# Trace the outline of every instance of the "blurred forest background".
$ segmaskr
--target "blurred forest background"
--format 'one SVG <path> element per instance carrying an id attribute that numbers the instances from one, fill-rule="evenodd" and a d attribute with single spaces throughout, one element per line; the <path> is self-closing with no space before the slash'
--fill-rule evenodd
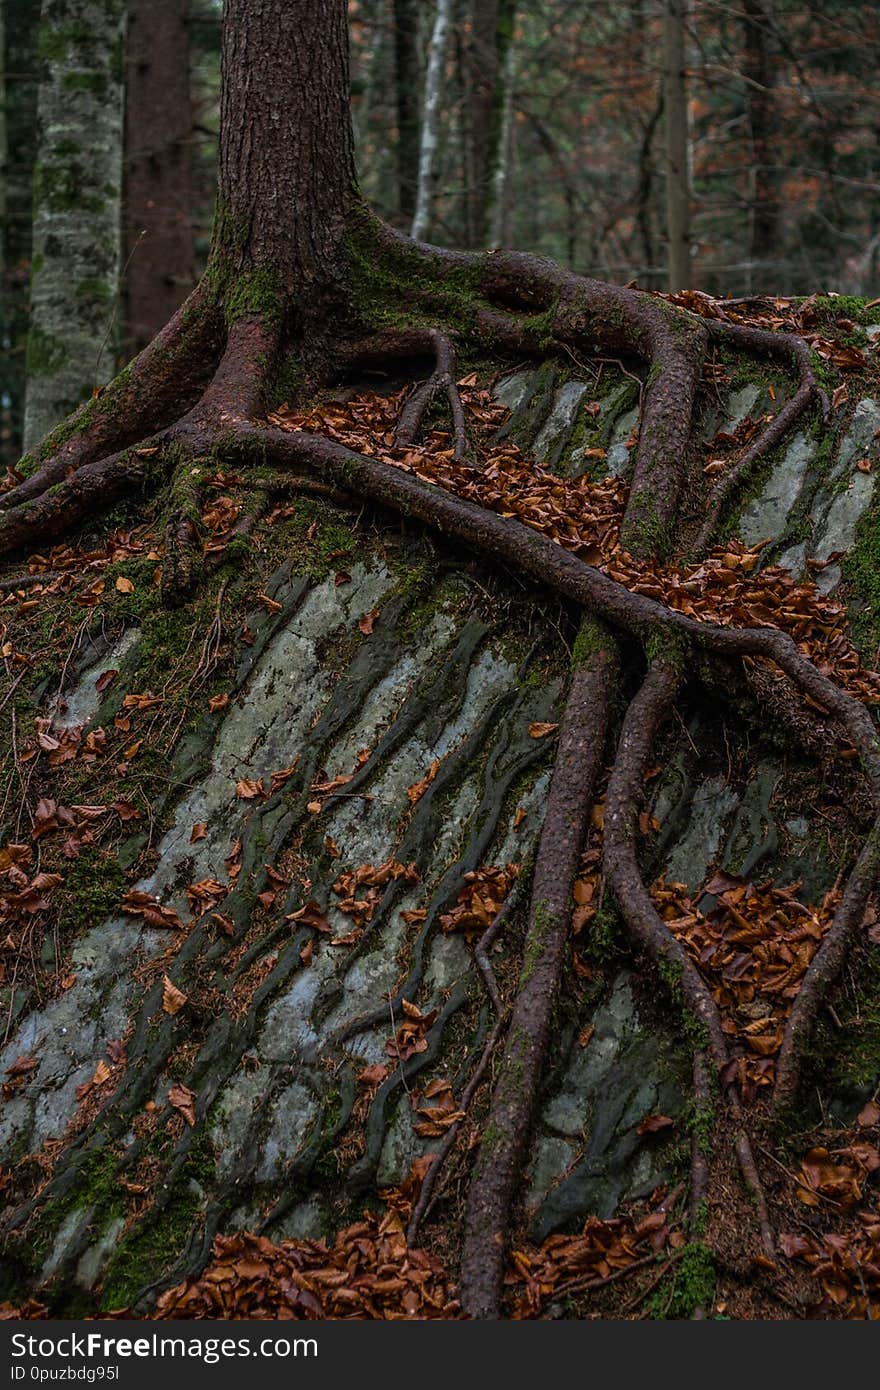
<path id="1" fill-rule="evenodd" d="M 660 289 L 691 287 L 721 296 L 831 292 L 872 297 L 880 293 L 880 95 L 877 82 L 880 8 L 869 0 L 361 0 L 351 0 L 354 115 L 362 189 L 383 217 L 424 239 L 462 247 L 507 246 L 537 251 L 596 278 Z M 0 470 L 14 467 L 17 458 L 149 340 L 196 282 L 210 242 L 218 114 L 221 3 L 214 0 L 2 0 L 0 107 L 2 317 L 0 321 Z"/>

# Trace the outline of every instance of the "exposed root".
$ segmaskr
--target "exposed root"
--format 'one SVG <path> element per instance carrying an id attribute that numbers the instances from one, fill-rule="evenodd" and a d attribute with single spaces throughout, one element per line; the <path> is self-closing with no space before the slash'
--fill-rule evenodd
<path id="1" fill-rule="evenodd" d="M 723 1066 L 728 1056 L 719 1013 L 707 986 L 690 957 L 658 913 L 644 883 L 636 856 L 639 811 L 645 774 L 654 755 L 657 737 L 684 682 L 680 667 L 658 659 L 651 667 L 623 722 L 606 799 L 604 834 L 604 866 L 607 881 L 613 886 L 618 905 L 631 932 L 664 972 L 676 980 L 684 1002 L 707 1034 L 707 1044 L 717 1067 Z"/>
<path id="2" fill-rule="evenodd" d="M 776 1248 L 775 1240 L 770 1221 L 765 1194 L 754 1157 L 751 1143 L 743 1123 L 742 1106 L 737 1092 L 732 1087 L 727 1090 L 727 1099 L 739 1127 L 735 1135 L 735 1145 L 738 1161 L 745 1185 L 753 1200 L 764 1253 L 772 1262 L 775 1258 Z"/>
<path id="3" fill-rule="evenodd" d="M 787 1020 L 782 1044 L 777 1062 L 773 1101 L 776 1111 L 784 1111 L 794 1102 L 802 1053 L 821 1004 L 830 986 L 839 975 L 851 944 L 862 923 L 870 894 L 875 890 L 880 879 L 880 818 L 867 837 L 849 877 L 832 923 L 805 974 Z"/>
<path id="4" fill-rule="evenodd" d="M 203 280 L 159 334 L 103 392 L 47 437 L 36 453 L 44 460 L 31 476 L 0 497 L 0 514 L 36 499 L 87 464 L 119 452 L 127 446 L 152 441 L 152 437 L 179 418 L 193 404 L 219 356 L 220 310 Z M 27 542 L 14 540 L 8 545 L 0 525 L 0 550 L 12 549 Z M 37 514 L 34 519 L 37 529 L 41 525 Z"/>
<path id="5" fill-rule="evenodd" d="M 412 445 L 417 438 L 426 412 L 435 395 L 442 390 L 446 395 L 453 422 L 454 445 L 453 460 L 459 463 L 464 457 L 467 443 L 464 413 L 460 396 L 455 380 L 455 365 L 453 348 L 448 338 L 438 330 L 430 330 L 429 335 L 436 352 L 436 366 L 432 374 L 412 395 L 406 403 L 401 413 L 395 442 L 401 445 Z"/>
<path id="6" fill-rule="evenodd" d="M 191 594 L 195 585 L 197 559 L 200 548 L 200 537 L 198 519 L 201 494 L 198 469 L 193 467 L 191 456 L 185 456 L 175 471 L 173 482 L 174 505 L 165 522 L 161 586 L 162 602 L 169 608 L 184 602 Z"/>
<path id="7" fill-rule="evenodd" d="M 743 350 L 766 356 L 788 357 L 798 370 L 799 384 L 796 392 L 781 408 L 743 453 L 734 466 L 726 470 L 707 500 L 704 519 L 693 544 L 694 553 L 701 554 L 708 547 L 723 507 L 747 478 L 753 467 L 784 439 L 793 426 L 814 402 L 818 401 L 823 417 L 827 418 L 829 401 L 818 385 L 809 349 L 804 340 L 794 335 L 781 334 L 707 318 L 706 323 L 710 336 L 718 341 L 730 340 Z"/>
<path id="8" fill-rule="evenodd" d="M 591 624 L 593 651 L 575 672 L 560 729 L 559 746 L 536 861 L 523 966 L 504 1049 L 503 1062 L 491 1100 L 468 1197 L 461 1276 L 462 1306 L 473 1317 L 490 1318 L 499 1316 L 504 1256 L 511 1204 L 529 1130 L 549 1028 L 551 1008 L 557 990 L 571 910 L 572 890 L 605 742 L 611 693 L 618 665 L 614 643 Z"/>
<path id="9" fill-rule="evenodd" d="M 694 1125 L 691 1144 L 691 1159 L 689 1205 L 689 1223 L 692 1237 L 696 1238 L 703 1226 L 703 1208 L 708 1191 L 710 1169 L 708 1136 L 703 1132 L 712 1112 L 712 1093 L 708 1060 L 703 1049 L 699 1049 L 694 1054 L 693 1075 Z"/>
<path id="10" fill-rule="evenodd" d="M 123 499 L 153 490 L 159 482 L 166 480 L 169 470 L 164 447 L 176 438 L 175 432 L 170 429 L 153 436 L 143 445 L 85 463 L 72 473 L 29 501 L 20 502 L 0 513 L 0 553 L 6 553 L 29 546 L 42 539 L 54 539 L 68 532 L 84 520 L 94 516 Z"/>
<path id="11" fill-rule="evenodd" d="M 684 682 L 678 666 L 659 660 L 652 664 L 624 719 L 606 799 L 604 857 L 606 878 L 613 886 L 620 910 L 634 937 L 647 949 L 706 1034 L 706 1049 L 718 1070 L 725 1066 L 728 1054 L 720 1012 L 695 964 L 657 912 L 642 879 L 636 855 L 639 804 L 645 775 L 655 751 L 657 737 Z M 764 1249 L 772 1259 L 774 1248 L 763 1191 L 742 1119 L 739 1096 L 731 1086 L 727 1089 L 728 1101 L 738 1123 L 735 1144 L 744 1180 L 755 1201 Z M 705 1056 L 701 1053 L 695 1064 L 695 1096 L 699 1107 L 709 1096 Z M 706 1164 L 701 1152 L 695 1149 L 696 1185 L 703 1186 Z"/>
<path id="12" fill-rule="evenodd" d="M 586 612 L 580 645 L 589 653 L 573 674 L 535 867 L 523 966 L 468 1197 L 462 1268 L 462 1306 L 473 1318 L 499 1316 L 506 1237 L 540 1079 L 554 999 L 559 988 L 575 878 L 609 723 L 618 665 L 616 643 L 604 624 L 628 634 L 653 654 L 657 638 L 668 644 L 665 658 L 651 657 L 646 677 L 623 720 L 606 801 L 603 868 L 631 933 L 652 957 L 702 1031 L 693 1066 L 697 1118 L 711 1113 L 711 1076 L 729 1061 L 720 1012 L 697 966 L 658 912 L 642 877 L 637 852 L 640 799 L 658 735 L 683 686 L 686 662 L 708 655 L 745 666 L 745 681 L 808 750 L 829 759 L 840 737 L 857 750 L 877 815 L 880 811 L 880 742 L 869 710 L 779 629 L 716 626 L 675 610 L 587 563 L 540 532 L 372 456 L 303 429 L 290 432 L 264 425 L 267 383 L 281 342 L 280 327 L 255 314 L 230 325 L 221 354 L 220 308 L 202 288 L 160 336 L 84 415 L 82 429 L 50 451 L 39 471 L 0 497 L 0 554 L 58 536 L 108 505 L 175 479 L 166 525 L 161 594 L 166 603 L 179 603 L 193 591 L 200 558 L 198 462 L 204 455 L 272 464 L 254 479 L 256 495 L 234 534 L 247 535 L 275 497 L 307 492 L 348 506 L 355 497 L 415 518 L 553 589 Z M 633 483 L 620 532 L 620 544 L 640 561 L 672 553 L 691 440 L 693 409 L 707 343 L 732 342 L 744 351 L 787 358 L 798 370 L 799 388 L 711 491 L 692 547 L 699 556 L 707 548 L 723 508 L 751 471 L 816 400 L 827 411 L 804 341 L 715 319 L 690 318 L 661 299 L 583 279 L 546 262 L 507 251 L 478 257 L 407 244 L 438 277 L 425 301 L 441 303 L 445 272 L 465 265 L 482 300 L 473 315 L 472 337 L 521 355 L 555 348 L 615 354 L 648 366 Z M 853 867 L 831 927 L 807 969 L 788 1018 L 776 1069 L 774 1105 L 781 1110 L 794 1100 L 800 1056 L 824 993 L 840 971 L 880 873 L 880 817 Z M 468 441 L 452 343 L 440 328 L 415 328 L 377 335 L 348 349 L 348 364 L 380 366 L 432 357 L 433 371 L 406 399 L 397 424 L 396 444 L 414 447 L 433 399 L 443 393 L 452 418 L 453 462 L 464 460 Z M 366 1122 L 366 1153 L 350 1170 L 351 1183 L 366 1181 L 376 1170 L 389 1098 L 437 1054 L 444 1024 L 467 999 L 463 987 L 448 1000 L 425 1053 L 382 1083 Z M 512 907 L 509 898 L 474 953 L 496 1017 L 459 1104 L 467 1114 L 504 1036 L 505 1010 L 487 951 Z M 773 1232 L 738 1093 L 730 1084 L 725 1093 L 740 1170 L 753 1199 L 765 1256 L 774 1258 Z M 112 1135 L 119 1136 L 154 1082 L 171 1042 L 167 1019 L 155 1056 L 113 1115 Z M 692 1144 L 690 1218 L 695 1233 L 703 1219 L 711 1175 L 705 1135 L 696 1124 Z M 408 1238 L 415 1243 L 462 1120 L 445 1132 L 410 1218 Z M 177 956 L 184 967 L 207 942 L 199 925 Z M 268 980 L 235 1042 L 243 1044 L 273 983 Z M 419 979 L 424 934 L 417 941 L 404 990 Z M 300 942 L 284 950 L 279 979 L 296 969 Z M 95 1130 L 77 1149 L 81 1164 L 101 1138 Z M 576 1281 L 561 1293 L 598 1287 L 609 1279 Z M 394 232 L 375 231 L 380 244 L 400 244 Z M 217 1090 L 199 1093 L 200 1117 Z M 374 922 L 397 900 L 391 887 Z M 191 1136 L 184 1135 L 177 1158 L 182 1165 Z M 71 1186 L 78 1170 L 72 1165 L 61 1183 Z M 136 1035 L 130 1055 L 147 1044 Z"/>

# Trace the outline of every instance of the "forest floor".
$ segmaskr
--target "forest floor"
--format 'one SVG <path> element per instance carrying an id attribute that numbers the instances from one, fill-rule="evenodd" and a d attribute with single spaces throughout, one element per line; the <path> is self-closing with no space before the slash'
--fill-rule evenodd
<path id="1" fill-rule="evenodd" d="M 0 570 L 1 717 L 6 735 L 0 798 L 1 1173 L 5 1204 L 5 1316 L 149 1313 L 161 1317 L 454 1317 L 468 1178 L 499 1057 L 492 1043 L 523 967 L 524 905 L 578 624 L 558 598 L 333 488 L 254 506 L 260 476 L 201 460 L 200 585 L 172 608 L 160 599 L 165 535 L 160 502 L 138 496 L 82 527 L 77 536 Z M 681 717 L 663 734 L 645 785 L 639 851 L 655 907 L 697 964 L 720 1011 L 773 1230 L 769 1256 L 715 1096 L 694 1103 L 680 994 L 630 941 L 600 869 L 605 790 L 597 798 L 576 886 L 571 938 L 505 1276 L 506 1317 L 880 1317 L 880 925 L 874 900 L 809 1045 L 795 1112 L 782 1128 L 766 1107 L 790 1002 L 829 925 L 870 810 L 849 749 L 807 753 L 718 680 L 711 694 L 686 688 Z M 534 528 L 626 585 L 705 621 L 779 627 L 869 707 L 880 700 L 880 342 L 878 306 L 820 297 L 755 304 L 754 323 L 807 334 L 830 401 L 829 421 L 806 418 L 735 495 L 707 558 L 695 565 L 635 561 L 618 543 L 645 377 L 622 362 L 464 363 L 459 383 L 469 447 L 461 461 L 439 410 L 420 444 L 400 444 L 394 427 L 415 387 L 401 376 L 358 380 L 297 411 L 279 400 L 269 423 L 318 433 Z M 698 469 L 709 475 L 739 455 L 796 388 L 786 370 L 715 350 L 703 372 Z M 715 1158 L 700 1212 L 688 1207 L 693 1145 Z M 427 1211 L 418 1207 L 432 1153 L 447 1146 Z M 475 949 L 504 910 L 488 976 Z"/>

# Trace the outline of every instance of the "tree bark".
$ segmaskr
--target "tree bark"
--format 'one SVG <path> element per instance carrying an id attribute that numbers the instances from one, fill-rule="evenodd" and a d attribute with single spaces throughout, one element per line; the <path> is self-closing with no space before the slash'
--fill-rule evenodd
<path id="1" fill-rule="evenodd" d="M 430 43 L 423 106 L 416 205 L 410 234 L 417 239 L 424 239 L 429 235 L 432 204 L 435 186 L 437 150 L 439 134 L 443 77 L 453 5 L 453 0 L 439 0 Z"/>
<path id="2" fill-rule="evenodd" d="M 23 447 L 29 450 L 113 371 L 112 337 L 119 278 L 120 246 L 119 220 L 123 125 L 122 54 L 125 0 L 43 0 L 41 19 L 45 65 L 40 84 L 38 111 L 38 144 L 33 193 L 33 251 Z"/>
<path id="3" fill-rule="evenodd" d="M 664 73 L 664 97 L 666 148 L 666 198 L 668 253 L 668 288 L 673 292 L 689 287 L 691 280 L 691 242 L 688 158 L 688 134 L 685 35 L 686 0 L 666 0 L 663 55 Z"/>
<path id="4" fill-rule="evenodd" d="M 350 105 L 347 18 L 344 6 L 311 0 L 293 5 L 257 4 L 250 0 L 227 0 L 224 26 L 217 212 L 212 253 L 215 268 L 228 277 L 247 272 L 262 273 L 264 295 L 279 291 L 292 302 L 333 285 L 339 270 L 339 258 L 345 223 L 355 198 L 355 174 Z M 281 127 L 290 134 L 278 139 Z"/>
<path id="5" fill-rule="evenodd" d="M 192 177 L 192 113 L 190 93 L 189 0 L 128 0 L 125 177 L 125 292 L 128 347 L 132 353 L 140 351 L 162 329 L 194 285 L 196 277 L 192 220 L 194 193 Z"/>

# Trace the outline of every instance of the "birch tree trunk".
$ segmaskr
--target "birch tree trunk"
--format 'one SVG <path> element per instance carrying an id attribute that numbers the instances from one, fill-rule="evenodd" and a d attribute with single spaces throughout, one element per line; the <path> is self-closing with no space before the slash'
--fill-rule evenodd
<path id="1" fill-rule="evenodd" d="M 430 44 L 424 96 L 416 204 L 410 235 L 417 239 L 428 237 L 436 176 L 436 164 L 444 70 L 453 4 L 453 0 L 438 0 L 438 4 Z"/>
<path id="2" fill-rule="evenodd" d="M 169 320 L 195 282 L 192 212 L 194 199 L 191 150 L 192 114 L 190 95 L 189 0 L 128 0 L 125 180 L 125 289 L 129 354 L 139 352 Z"/>
<path id="3" fill-rule="evenodd" d="M 688 287 L 691 279 L 690 259 L 691 239 L 688 161 L 688 132 L 685 45 L 686 0 L 666 0 L 664 24 L 664 95 L 666 150 L 666 198 L 668 253 L 668 285 L 672 292 Z"/>
<path id="4" fill-rule="evenodd" d="M 120 192 L 122 165 L 124 0 L 43 0 L 41 15 L 41 55 L 44 61 L 38 100 L 38 143 L 33 192 L 33 250 L 23 447 L 29 450 L 113 371 L 112 326 L 118 291 L 120 252 Z"/>

